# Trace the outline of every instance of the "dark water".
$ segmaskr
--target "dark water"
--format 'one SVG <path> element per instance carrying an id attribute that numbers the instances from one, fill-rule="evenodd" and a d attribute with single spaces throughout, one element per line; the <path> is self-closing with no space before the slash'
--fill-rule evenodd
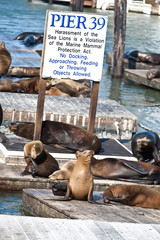
<path id="1" fill-rule="evenodd" d="M 145 126 L 156 131 L 160 132 L 160 91 L 141 86 L 129 81 L 124 83 L 123 79 L 120 81 L 111 78 L 106 61 L 106 52 L 112 52 L 113 32 L 113 11 L 85 8 L 84 12 L 94 12 L 103 14 L 108 16 L 108 28 L 107 32 L 105 53 L 102 79 L 100 83 L 99 98 L 107 98 L 114 99 L 129 110 L 139 118 L 139 122 Z M 44 31 L 44 27 L 46 11 L 47 9 L 68 11 L 72 10 L 69 5 L 58 5 L 60 4 L 49 5 L 41 1 L 32 1 L 32 3 L 27 2 L 27 0 L 0 0 L 0 41 L 5 39 L 8 47 L 10 42 L 20 33 L 25 31 L 42 32 Z M 125 47 L 125 51 L 137 50 L 142 51 L 146 51 L 160 53 L 160 17 L 142 14 L 128 13 L 127 20 L 127 26 Z M 24 211 L 22 207 L 21 195 L 14 195 L 6 193 L 0 193 L 0 214 L 12 214 L 25 215 Z M 42 45 L 36 47 L 41 49 Z M 140 128 L 139 131 L 144 130 Z M 17 44 L 18 47 L 19 42 Z"/>

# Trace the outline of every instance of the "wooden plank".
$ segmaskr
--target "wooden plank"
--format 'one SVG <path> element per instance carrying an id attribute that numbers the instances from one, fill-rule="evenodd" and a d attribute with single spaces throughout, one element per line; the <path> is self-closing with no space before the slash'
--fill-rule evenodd
<path id="1" fill-rule="evenodd" d="M 155 89 L 160 90 L 160 78 L 155 78 L 151 80 L 148 80 L 146 76 L 146 74 L 148 70 L 137 70 L 125 69 L 124 71 L 125 79 L 128 79 L 140 84 L 150 87 Z"/>
<path id="2" fill-rule="evenodd" d="M 61 240 L 65 239 L 70 240 L 85 240 L 83 239 L 92 240 L 128 240 L 132 239 L 141 240 L 143 239 L 148 240 L 152 239 L 155 240 L 159 239 L 160 235 L 155 227 L 160 227 L 160 225 L 143 224 L 125 223 L 101 221 L 85 220 L 70 220 L 47 218 L 34 217 L 16 216 L 4 215 L 0 215 L 0 233 L 1 231 L 0 238 L 2 240 L 6 239 L 23 240 L 41 240 L 45 239 L 50 240 Z"/>
<path id="3" fill-rule="evenodd" d="M 136 239 L 155 240 L 159 239 L 160 235 L 152 226 L 148 226 L 147 224 L 142 224 L 141 227 L 137 224 L 129 223 L 131 224 L 123 223 L 111 223 L 112 226 L 120 233 L 123 238 L 128 240 L 130 239 Z M 134 238 L 133 237 L 134 235 Z"/>
<path id="4" fill-rule="evenodd" d="M 70 201 L 53 201 L 52 199 L 60 196 L 53 196 L 52 191 L 44 189 L 39 190 L 33 189 L 23 189 L 23 203 L 27 210 L 39 216 L 46 217 L 52 217 L 65 218 L 87 220 L 103 221 L 116 222 L 141 223 L 159 224 L 160 220 L 160 212 L 159 210 L 134 207 L 130 207 L 125 205 L 119 204 L 107 204 L 103 205 L 95 204 L 93 209 L 93 204 L 91 204 L 86 201 L 78 201 L 74 200 Z M 94 192 L 94 198 L 98 199 L 102 199 L 102 193 L 98 192 Z"/>
<path id="5" fill-rule="evenodd" d="M 138 118 L 118 103 L 112 100 L 108 99 L 98 99 L 96 115 L 95 128 L 95 132 L 98 136 L 98 134 L 104 138 L 108 138 L 110 136 L 118 138 L 119 132 L 121 139 L 130 139 L 133 133 L 137 132 L 138 124 Z M 63 97 L 53 96 L 45 96 L 43 120 L 51 120 L 56 121 L 65 122 L 79 126 L 86 127 L 88 126 L 88 119 L 90 102 L 90 98 Z M 35 122 L 36 115 L 37 99 L 37 94 L 25 94 L 4 92 L 0 92 L 0 100 L 3 111 L 3 121 L 28 122 Z M 117 124 L 119 128 L 117 133 Z"/>

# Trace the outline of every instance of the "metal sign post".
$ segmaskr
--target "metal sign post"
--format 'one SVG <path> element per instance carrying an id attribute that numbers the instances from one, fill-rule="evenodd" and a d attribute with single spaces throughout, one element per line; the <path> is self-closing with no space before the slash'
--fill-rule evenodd
<path id="1" fill-rule="evenodd" d="M 99 83 L 101 79 L 103 63 L 104 50 L 106 38 L 107 24 L 108 20 L 106 16 L 76 12 L 61 12 L 47 11 L 46 21 L 43 50 L 41 67 L 41 86 L 43 81 L 42 79 L 66 79 L 81 80 L 79 79 L 94 80 L 93 86 L 89 118 L 89 126 L 88 130 L 92 132 L 94 128 L 93 123 L 95 120 L 96 106 L 97 108 L 98 89 Z M 38 112 L 42 110 L 39 103 L 39 108 L 37 105 L 37 116 L 44 114 Z M 41 90 L 37 98 L 45 98 L 41 95 L 45 92 Z M 36 132 L 38 128 L 35 126 L 35 132 L 34 136 L 40 136 Z M 37 118 L 36 125 L 38 121 L 43 121 L 38 116 Z M 41 102 L 41 107 L 43 104 L 40 100 L 37 102 Z"/>

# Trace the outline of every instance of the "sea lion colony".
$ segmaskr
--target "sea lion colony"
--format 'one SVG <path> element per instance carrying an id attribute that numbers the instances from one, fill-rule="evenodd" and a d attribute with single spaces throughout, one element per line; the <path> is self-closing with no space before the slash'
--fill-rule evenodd
<path id="1" fill-rule="evenodd" d="M 37 76 L 28 78 L 21 79 L 17 81 L 12 81 L 12 79 L 8 74 L 12 58 L 9 52 L 6 48 L 4 43 L 3 40 L 0 44 L 0 78 L 1 76 L 0 83 L 0 91 L 3 92 L 11 92 L 24 93 L 37 94 L 39 91 L 39 85 L 40 77 Z M 60 96 L 67 97 L 79 97 L 83 98 L 84 97 L 91 97 L 91 84 L 88 84 L 88 81 L 84 80 L 82 81 L 78 81 L 62 79 L 61 80 L 57 79 L 58 80 L 47 80 L 45 81 L 46 85 L 46 90 L 45 94 L 48 95 Z M 26 32 L 17 36 L 15 39 L 20 40 L 24 40 L 24 42 L 27 37 L 27 42 L 31 41 L 31 36 L 32 36 L 35 42 L 38 41 L 43 41 L 43 35 L 39 33 L 33 33 L 29 36 L 30 32 Z M 27 72 L 29 73 L 30 72 L 32 77 L 33 73 L 33 69 L 32 68 L 28 68 Z M 17 69 L 17 78 L 19 75 L 19 69 Z"/>

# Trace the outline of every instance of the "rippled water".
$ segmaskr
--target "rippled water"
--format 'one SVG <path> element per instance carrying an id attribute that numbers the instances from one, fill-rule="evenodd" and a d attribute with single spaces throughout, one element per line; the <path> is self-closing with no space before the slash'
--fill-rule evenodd
<path id="1" fill-rule="evenodd" d="M 99 98 L 107 98 L 114 99 L 133 113 L 139 118 L 139 122 L 147 127 L 159 132 L 160 132 L 160 125 L 159 121 L 160 113 L 160 91 L 136 84 L 130 81 L 127 82 L 111 79 L 110 72 L 108 71 L 108 67 L 106 63 L 106 52 L 112 52 L 113 28 L 113 10 L 104 10 L 88 8 L 84 8 L 84 12 L 97 12 L 108 16 L 108 25 L 104 63 L 102 79 L 100 83 Z M 71 7 L 68 5 L 53 4 L 49 5 L 42 1 L 34 0 L 31 3 L 26 0 L 20 0 L 8 1 L 0 0 L 0 37 L 2 41 L 4 34 L 7 38 L 12 39 L 20 33 L 26 31 L 30 31 L 43 32 L 44 30 L 45 17 L 47 9 L 71 11 Z M 126 34 L 125 51 L 137 50 L 142 51 L 146 51 L 160 53 L 160 17 L 150 15 L 133 13 L 129 12 L 127 16 L 127 27 Z"/>
<path id="2" fill-rule="evenodd" d="M 23 216 L 30 215 L 27 211 L 24 210 L 22 202 L 22 196 L 21 192 L 14 192 L 16 191 L 10 192 L 5 192 L 1 191 L 0 194 L 0 214 L 11 215 L 19 215 Z"/>

